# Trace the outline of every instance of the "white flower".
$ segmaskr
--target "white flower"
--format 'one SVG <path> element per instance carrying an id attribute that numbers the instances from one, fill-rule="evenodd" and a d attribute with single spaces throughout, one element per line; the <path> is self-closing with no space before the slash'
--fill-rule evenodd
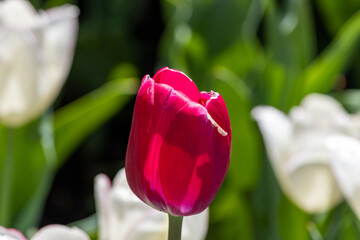
<path id="1" fill-rule="evenodd" d="M 49 225 L 44 227 L 37 232 L 31 239 L 32 240 L 86 240 L 90 240 L 88 236 L 81 230 L 75 227 L 69 227 L 62 225 Z M 7 229 L 0 226 L 0 240 L 27 240 L 27 238 L 23 236 L 23 234 L 15 229 Z"/>
<path id="2" fill-rule="evenodd" d="M 99 240 L 166 240 L 168 229 L 168 218 L 167 214 L 156 210 L 145 204 L 134 195 L 128 185 L 125 173 L 125 169 L 121 169 L 116 176 L 112 187 L 108 177 L 102 174 L 95 177 L 95 196 L 99 226 Z M 200 240 L 205 239 L 208 223 L 208 208 L 200 214 L 188 217 L 184 217 L 182 231 L 182 240 Z"/>
<path id="3" fill-rule="evenodd" d="M 341 191 L 347 201 L 351 207 L 358 218 L 360 219 L 360 143 L 357 139 L 346 136 L 337 135 L 339 136 L 334 136 L 327 138 L 326 145 L 330 153 L 331 165 L 333 171 Z"/>
<path id="4" fill-rule="evenodd" d="M 22 125 L 39 116 L 54 100 L 58 94 L 68 74 L 71 65 L 77 34 L 78 24 L 77 17 L 79 13 L 78 8 L 70 5 L 66 5 L 37 13 L 28 0 L 6 0 L 0 2 L 0 122 L 8 126 L 15 127 Z"/>
<path id="5" fill-rule="evenodd" d="M 325 138 L 333 134 L 344 134 L 359 137 L 359 130 L 358 117 L 349 115 L 336 100 L 326 95 L 316 94 L 310 94 L 302 101 L 300 106 L 292 108 L 288 116 L 273 107 L 265 106 L 256 107 L 252 112 L 252 115 L 259 125 L 272 166 L 283 190 L 294 203 L 304 210 L 310 213 L 320 213 L 328 210 L 341 201 L 341 194 L 331 169 L 329 161 L 329 154 L 325 146 Z"/>

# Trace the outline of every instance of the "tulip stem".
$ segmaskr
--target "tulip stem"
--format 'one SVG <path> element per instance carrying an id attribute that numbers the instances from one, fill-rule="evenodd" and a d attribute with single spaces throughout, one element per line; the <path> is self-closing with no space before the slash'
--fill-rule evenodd
<path id="1" fill-rule="evenodd" d="M 168 240 L 181 240 L 181 233 L 183 216 L 174 216 L 170 214 L 168 214 L 169 218 L 169 227 L 168 236 Z"/>
<path id="2" fill-rule="evenodd" d="M 7 227 L 10 223 L 11 197 L 11 191 L 13 180 L 13 170 L 14 166 L 13 157 L 13 129 L 9 128 L 7 132 L 7 138 L 8 138 L 5 158 L 4 161 L 2 171 L 0 190 L 0 225 Z"/>

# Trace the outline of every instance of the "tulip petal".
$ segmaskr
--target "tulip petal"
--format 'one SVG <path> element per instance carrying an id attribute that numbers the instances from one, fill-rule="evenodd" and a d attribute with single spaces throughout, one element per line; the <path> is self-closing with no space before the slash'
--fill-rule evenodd
<path id="1" fill-rule="evenodd" d="M 18 28 L 18 29 L 32 26 L 35 23 L 36 19 L 36 12 L 34 8 L 29 1 L 25 0 L 6 0 L 0 2 L 0 26 L 3 24 L 7 26 L 9 26 L 13 28 Z"/>
<path id="2" fill-rule="evenodd" d="M 360 143 L 357 139 L 346 136 L 340 135 L 328 137 L 326 144 L 327 148 L 330 152 L 331 166 L 335 176 L 340 189 L 351 207 L 358 218 L 360 219 Z"/>
<path id="3" fill-rule="evenodd" d="M 206 209 L 206 210 L 198 214 L 193 215 L 185 217 L 184 217 L 183 221 L 182 234 L 182 240 L 204 240 L 206 237 L 208 230 L 209 212 L 209 208 Z M 168 220 L 168 217 L 165 218 Z M 167 224 L 168 226 L 168 221 Z"/>
<path id="4" fill-rule="evenodd" d="M 224 132 L 223 134 L 229 134 L 229 139 L 231 142 L 231 131 L 229 114 L 228 113 L 225 102 L 221 95 L 215 92 L 211 91 L 212 92 L 201 92 L 201 98 L 204 102 L 203 106 L 204 105 L 211 117 L 221 128 Z"/>
<path id="5" fill-rule="evenodd" d="M 62 225 L 49 225 L 47 226 L 42 228 L 30 239 L 33 240 L 65 240 L 63 239 L 70 240 L 90 240 L 90 239 L 83 231 L 78 228 L 74 227 L 69 227 Z"/>
<path id="6" fill-rule="evenodd" d="M 66 5 L 59 7 L 37 14 L 31 5 L 29 1 L 19 0 L 8 0 L 1 3 L 0 8 L 0 121 L 6 125 L 14 127 L 22 125 L 38 116 L 42 112 L 50 105 L 57 95 L 70 69 L 77 32 L 77 23 L 78 9 L 74 6 Z"/>
<path id="7" fill-rule="evenodd" d="M 293 143 L 294 147 L 286 162 L 282 167 L 283 175 L 284 173 L 283 179 L 279 179 L 285 191 L 292 200 L 301 208 L 310 213 L 321 213 L 331 208 L 342 200 L 339 188 L 338 188 L 329 164 L 329 156 L 324 146 L 324 138 L 315 135 L 307 135 Z"/>
<path id="8" fill-rule="evenodd" d="M 36 82 L 38 78 L 44 77 L 43 71 L 39 69 L 40 59 L 36 51 L 37 40 L 30 32 L 14 31 L 1 29 L 0 32 L 1 37 L 0 38 L 0 120 L 7 125 L 16 126 L 28 121 L 32 114 L 30 110 L 37 104 L 38 96 L 38 86 Z"/>
<path id="9" fill-rule="evenodd" d="M 200 94 L 198 89 L 194 82 L 187 76 L 183 73 L 179 71 L 165 67 L 161 69 L 157 72 L 153 78 L 156 83 L 159 83 L 166 84 L 170 86 L 175 90 L 176 90 L 182 93 L 190 99 L 195 102 L 199 102 Z"/>
<path id="10" fill-rule="evenodd" d="M 211 202 L 225 177 L 229 160 L 230 148 L 230 136 L 222 135 L 209 119 L 205 110 L 197 105 L 188 104 L 178 111 L 163 137 L 163 141 L 161 145 L 160 155 L 159 170 L 163 193 L 169 208 L 169 212 L 175 215 L 188 215 L 190 211 L 194 213 L 198 213 L 204 210 Z M 193 113 L 198 111 L 198 115 Z M 198 209 L 193 208 L 198 205 Z"/>
<path id="11" fill-rule="evenodd" d="M 208 117 L 208 112 L 202 105 L 191 101 L 167 85 L 154 83 L 150 77 L 148 81 L 144 81 L 139 91 L 135 106 L 132 129 L 130 135 L 126 158 L 126 170 L 130 187 L 139 198 L 150 205 L 162 211 L 169 212 L 174 215 L 189 215 L 201 212 L 210 204 L 224 179 L 230 158 L 230 145 L 229 136 L 221 135 Z M 136 176 L 129 179 L 129 175 Z"/>
<path id="12" fill-rule="evenodd" d="M 27 239 L 22 233 L 15 229 L 8 229 L 1 226 L 0 227 L 0 240 L 27 240 Z"/>
<path id="13" fill-rule="evenodd" d="M 305 128 L 316 129 L 317 131 L 330 132 L 338 131 L 339 132 L 343 132 L 350 135 L 354 134 L 353 131 L 355 125 L 353 124 L 349 115 L 341 105 L 341 104 L 331 97 L 326 95 L 313 93 L 315 94 L 310 94 L 303 99 L 299 107 L 293 107 L 290 112 L 290 118 L 294 123 L 294 124 L 303 129 Z"/>
<path id="14" fill-rule="evenodd" d="M 286 115 L 280 111 L 275 108 L 268 106 L 260 106 L 254 108 L 251 113 L 253 118 L 258 122 L 259 127 L 264 139 L 265 145 L 271 161 L 276 172 L 277 172 L 283 161 L 285 153 L 292 136 L 293 128 L 292 124 Z"/>
<path id="15" fill-rule="evenodd" d="M 39 82 L 39 91 L 42 98 L 38 108 L 40 112 L 50 104 L 55 99 L 66 79 L 71 67 L 78 30 L 78 22 L 77 18 L 79 14 L 79 10 L 76 6 L 68 5 L 65 5 L 50 9 L 42 13 L 41 17 L 43 21 L 42 32 L 42 47 L 43 67 L 46 71 L 46 78 Z"/>
<path id="16" fill-rule="evenodd" d="M 109 178 L 105 175 L 104 174 L 100 174 L 95 177 L 95 182 L 94 189 L 96 206 L 97 216 L 99 224 L 99 229 L 98 233 L 99 237 L 99 240 L 106 240 L 110 239 L 108 235 L 109 233 L 108 228 L 110 224 L 109 219 L 110 219 L 111 209 L 110 194 L 111 182 Z"/>
<path id="17" fill-rule="evenodd" d="M 112 213 L 110 227 L 110 239 L 128 240 L 149 239 L 164 239 L 168 238 L 166 234 L 167 224 L 166 220 L 167 218 L 166 214 L 156 210 L 142 202 L 130 189 L 125 176 L 125 169 L 121 169 L 115 177 L 111 195 Z"/>
<path id="18" fill-rule="evenodd" d="M 125 169 L 121 169 L 115 177 L 113 185 L 108 193 L 109 180 L 105 175 L 101 174 L 97 176 L 95 181 L 96 199 L 97 206 L 102 204 L 101 202 L 110 203 L 106 217 L 103 213 L 97 209 L 97 213 L 100 223 L 100 240 L 110 240 L 114 239 L 119 240 L 137 240 L 141 239 L 154 240 L 167 240 L 168 217 L 167 214 L 156 210 L 142 202 L 131 190 L 127 182 L 125 173 Z M 182 240 L 203 240 L 206 235 L 208 223 L 208 208 L 203 213 L 196 215 L 184 218 L 182 230 Z M 101 215 L 106 218 L 106 224 L 101 224 Z M 100 189 L 105 189 L 105 192 Z"/>
<path id="19" fill-rule="evenodd" d="M 131 130 L 127 149 L 125 165 L 126 165 L 127 177 L 128 182 L 133 192 L 143 201 L 154 207 L 148 199 L 150 197 L 164 207 L 165 203 L 162 197 L 155 191 L 149 190 L 157 188 L 154 186 L 149 186 L 151 180 L 156 173 L 157 169 L 154 167 L 145 167 L 148 158 L 155 154 L 154 146 L 149 143 L 155 143 L 156 136 L 153 129 L 159 126 L 152 126 L 158 123 L 159 113 L 167 103 L 166 102 L 170 93 L 173 92 L 171 88 L 164 85 L 155 84 L 153 80 L 149 77 L 144 79 L 139 91 L 136 99 Z M 153 178 L 152 184 L 158 186 L 161 184 Z M 142 174 L 144 178 L 137 177 Z M 163 130 L 167 128 L 167 126 L 163 126 Z M 146 188 L 147 192 L 141 191 Z M 129 175 L 136 177 L 129 178 Z M 158 114 L 153 114 L 154 112 Z"/>

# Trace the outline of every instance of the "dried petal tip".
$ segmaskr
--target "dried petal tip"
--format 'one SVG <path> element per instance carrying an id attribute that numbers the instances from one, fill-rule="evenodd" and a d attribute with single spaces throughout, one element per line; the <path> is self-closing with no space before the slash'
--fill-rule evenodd
<path id="1" fill-rule="evenodd" d="M 219 134 L 220 134 L 225 137 L 226 136 L 229 134 L 221 128 L 215 121 L 208 112 L 207 117 L 211 122 L 214 126 L 215 127 L 217 128 Z"/>

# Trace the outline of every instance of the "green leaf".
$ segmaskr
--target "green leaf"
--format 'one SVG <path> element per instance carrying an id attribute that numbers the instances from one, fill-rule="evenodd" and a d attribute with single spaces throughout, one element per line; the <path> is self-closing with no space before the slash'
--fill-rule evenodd
<path id="1" fill-rule="evenodd" d="M 39 175 L 37 177 L 38 181 L 35 188 L 26 202 L 14 220 L 14 226 L 19 230 L 23 232 L 27 231 L 30 228 L 36 226 L 39 222 L 41 218 L 45 204 L 46 199 L 52 185 L 53 179 L 55 175 L 56 171 L 57 163 L 57 158 L 54 145 L 53 126 L 52 111 L 47 111 L 42 117 L 38 127 L 39 130 L 41 146 L 43 150 L 45 160 L 44 165 L 40 166 L 41 170 L 41 174 L 31 173 Z"/>
<path id="2" fill-rule="evenodd" d="M 334 96 L 337 100 L 341 102 L 348 111 L 353 113 L 360 112 L 360 89 L 348 89 L 340 92 L 336 92 L 334 95 Z"/>
<path id="3" fill-rule="evenodd" d="M 283 197 L 280 202 L 279 215 L 279 223 L 281 239 L 303 240 L 310 239 L 310 237 L 308 233 L 307 226 L 309 219 L 309 215 L 308 215 L 297 207 L 292 203 L 284 196 Z"/>
<path id="4" fill-rule="evenodd" d="M 316 58 L 313 62 L 303 73 L 299 80 L 300 84 L 302 88 L 299 92 L 302 94 L 295 100 L 299 101 L 306 95 L 312 92 L 317 92 L 326 93 L 332 88 L 337 78 L 336 77 L 343 72 L 354 53 L 360 42 L 360 9 L 341 29 L 336 37 L 320 56 Z"/>
<path id="5" fill-rule="evenodd" d="M 312 19 L 310 5 L 308 0 L 299 0 L 287 1 L 284 10 L 280 9 L 278 1 L 271 0 L 265 15 L 266 45 L 267 52 L 271 60 L 275 62 L 274 66 L 280 64 L 285 71 L 285 76 L 286 81 L 282 84 L 283 86 L 281 97 L 281 105 L 285 105 L 288 104 L 288 99 L 292 98 L 293 94 L 293 90 L 296 86 L 297 78 L 314 57 L 316 44 L 315 43 L 314 25 Z"/>
<path id="6" fill-rule="evenodd" d="M 323 22 L 329 31 L 334 35 L 342 26 L 360 7 L 360 1 L 356 0 L 328 1 L 330 0 L 316 0 L 315 2 L 323 18 Z"/>
<path id="7" fill-rule="evenodd" d="M 120 80 L 108 82 L 98 89 L 86 95 L 64 107 L 56 111 L 54 118 L 55 147 L 58 157 L 58 164 L 62 164 L 64 161 L 88 135 L 94 131 L 102 124 L 109 119 L 121 109 L 135 94 L 138 88 L 138 80 L 134 79 L 122 79 Z"/>
<path id="8" fill-rule="evenodd" d="M 212 204 L 210 206 L 210 226 L 209 231 L 206 240 L 231 239 L 243 239 L 250 240 L 254 239 L 254 229 L 250 205 L 249 201 L 242 195 L 238 194 L 238 192 L 226 186 L 223 186 L 218 193 Z"/>
<path id="9" fill-rule="evenodd" d="M 1 216 L 1 225 L 6 226 L 13 226 L 13 222 L 15 217 L 20 211 L 31 197 L 33 193 L 36 189 L 42 177 L 43 171 L 46 164 L 46 160 L 44 150 L 41 143 L 41 134 L 38 129 L 39 123 L 39 119 L 21 127 L 14 129 L 8 129 L 4 127 L 0 127 L 0 144 L 1 148 L 0 161 L 0 174 L 1 178 L 0 192 L 2 193 L 1 198 L 0 211 L 2 212 Z"/>

